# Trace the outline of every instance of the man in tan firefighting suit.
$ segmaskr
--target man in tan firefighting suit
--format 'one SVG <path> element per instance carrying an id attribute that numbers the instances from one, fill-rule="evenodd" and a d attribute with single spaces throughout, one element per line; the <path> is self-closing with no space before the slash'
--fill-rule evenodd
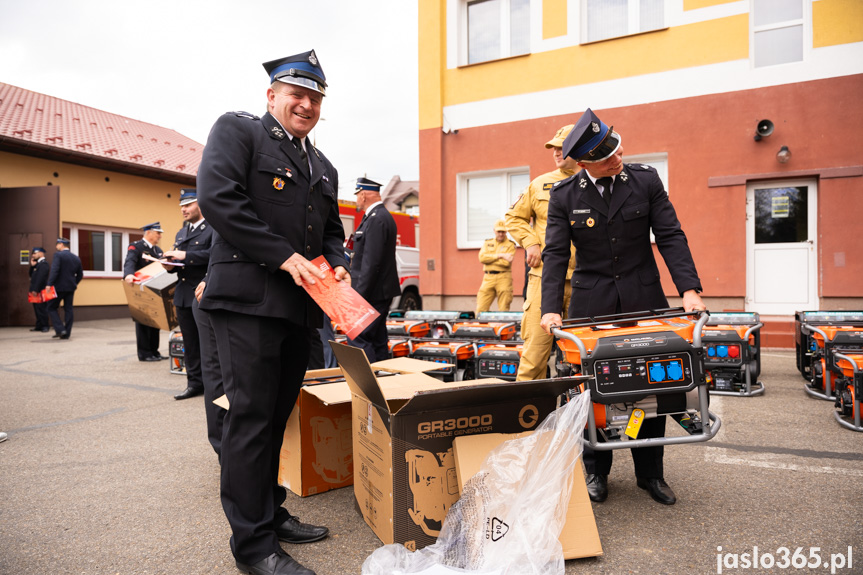
<path id="1" fill-rule="evenodd" d="M 495 237 L 485 241 L 479 253 L 479 260 L 483 265 L 484 275 L 482 283 L 477 296 L 477 314 L 489 310 L 492 301 L 497 298 L 499 311 L 509 311 L 513 296 L 513 289 L 511 267 L 517 245 L 507 238 L 507 230 L 504 220 L 498 220 L 494 225 Z"/>
<path id="2" fill-rule="evenodd" d="M 524 344 L 516 381 L 546 378 L 546 368 L 553 344 L 553 336 L 549 335 L 540 327 L 541 313 L 541 299 L 542 251 L 545 246 L 545 237 L 550 189 L 554 183 L 572 176 L 579 167 L 572 158 L 563 158 L 562 144 L 574 125 L 568 125 L 559 129 L 553 138 L 545 144 L 545 148 L 553 150 L 553 159 L 558 168 L 534 179 L 526 190 L 506 213 L 505 220 L 507 230 L 526 252 L 526 264 L 530 267 L 526 297 L 523 307 L 524 313 L 521 326 L 521 334 Z M 562 313 L 565 318 L 571 294 L 571 285 L 567 281 Z M 571 277 L 575 264 L 575 250 L 573 246 L 567 274 L 568 281 Z"/>

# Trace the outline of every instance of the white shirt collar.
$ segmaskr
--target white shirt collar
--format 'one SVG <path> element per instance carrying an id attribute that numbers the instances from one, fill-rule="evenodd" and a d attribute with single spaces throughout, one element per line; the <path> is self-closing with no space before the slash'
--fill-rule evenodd
<path id="1" fill-rule="evenodd" d="M 366 214 L 370 213 L 375 207 L 381 204 L 383 204 L 383 200 L 380 200 L 367 207 L 365 211 Z"/>
<path id="2" fill-rule="evenodd" d="M 193 223 L 190 222 L 190 231 L 194 231 L 198 226 L 204 222 L 205 218 L 201 217 L 197 222 Z"/>
<path id="3" fill-rule="evenodd" d="M 597 189 L 599 189 L 599 187 L 597 183 L 598 178 L 593 177 L 586 169 L 584 170 L 588 177 Z M 615 174 L 617 175 L 610 176 L 612 180 L 612 187 L 616 179 L 619 174 Z M 605 190 L 603 189 L 604 190 L 600 190 L 601 195 L 603 194 Z"/>
<path id="4" fill-rule="evenodd" d="M 149 248 L 153 248 L 155 246 L 149 242 L 144 238 L 142 238 L 142 240 Z"/>

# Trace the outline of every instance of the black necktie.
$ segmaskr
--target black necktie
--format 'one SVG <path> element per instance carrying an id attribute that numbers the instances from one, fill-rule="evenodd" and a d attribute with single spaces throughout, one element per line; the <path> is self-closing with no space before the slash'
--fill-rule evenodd
<path id="1" fill-rule="evenodd" d="M 292 138 L 292 142 L 300 153 L 301 160 L 307 165 L 308 163 L 308 157 L 303 145 L 302 140 L 297 137 Z"/>
<path id="2" fill-rule="evenodd" d="M 613 179 L 610 177 L 603 177 L 598 179 L 597 180 L 597 184 L 603 187 L 604 190 L 602 196 L 606 204 L 610 206 L 611 194 L 612 193 L 611 188 Z"/>

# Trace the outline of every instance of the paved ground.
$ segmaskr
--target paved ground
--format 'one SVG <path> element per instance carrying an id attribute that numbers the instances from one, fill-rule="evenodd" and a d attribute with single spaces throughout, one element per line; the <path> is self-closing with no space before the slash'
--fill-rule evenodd
<path id="1" fill-rule="evenodd" d="M 218 464 L 206 439 L 202 398 L 176 402 L 171 396 L 184 387 L 184 378 L 169 374 L 167 362 L 141 364 L 136 360 L 133 324 L 128 320 L 79 322 L 69 342 L 17 328 L 0 328 L 0 429 L 10 434 L 0 449 L 0 574 L 236 574 L 228 546 L 229 529 L 218 500 Z M 768 393 L 756 398 L 714 397 L 711 408 L 723 419 L 721 434 L 708 444 L 666 447 L 666 478 L 679 497 L 677 506 L 661 507 L 635 486 L 629 453 L 618 452 L 610 483 L 610 500 L 594 507 L 605 554 L 599 558 L 567 561 L 566 575 L 717 573 L 717 546 L 725 553 L 772 553 L 781 561 L 781 547 L 822 556 L 821 566 L 810 569 L 732 569 L 730 556 L 723 573 L 830 573 L 830 554 L 853 552 L 853 569 L 838 569 L 837 574 L 863 573 L 863 434 L 845 430 L 833 421 L 831 404 L 807 397 L 791 351 L 764 351 L 762 377 Z M 329 525 L 333 536 L 321 543 L 285 548 L 320 575 L 359 574 L 363 560 L 380 544 L 354 508 L 352 490 L 348 488 L 303 499 L 289 493 L 287 507 L 304 520 Z M 163 331 L 162 349 L 167 354 L 167 334 Z"/>

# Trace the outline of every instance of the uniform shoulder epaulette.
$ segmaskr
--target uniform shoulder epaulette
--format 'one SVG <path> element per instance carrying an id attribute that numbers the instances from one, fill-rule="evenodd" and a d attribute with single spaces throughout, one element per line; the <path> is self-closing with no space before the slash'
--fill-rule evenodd
<path id="1" fill-rule="evenodd" d="M 254 120 L 259 120 L 260 118 L 253 114 L 243 111 L 233 111 L 227 113 L 234 115 L 238 117 Z"/>
<path id="2" fill-rule="evenodd" d="M 643 164 L 625 164 L 626 168 L 636 171 L 650 171 L 655 169 L 649 165 Z"/>
<path id="3" fill-rule="evenodd" d="M 573 175 L 565 179 L 554 182 L 551 189 L 553 190 L 573 180 L 576 176 L 576 174 Z"/>

